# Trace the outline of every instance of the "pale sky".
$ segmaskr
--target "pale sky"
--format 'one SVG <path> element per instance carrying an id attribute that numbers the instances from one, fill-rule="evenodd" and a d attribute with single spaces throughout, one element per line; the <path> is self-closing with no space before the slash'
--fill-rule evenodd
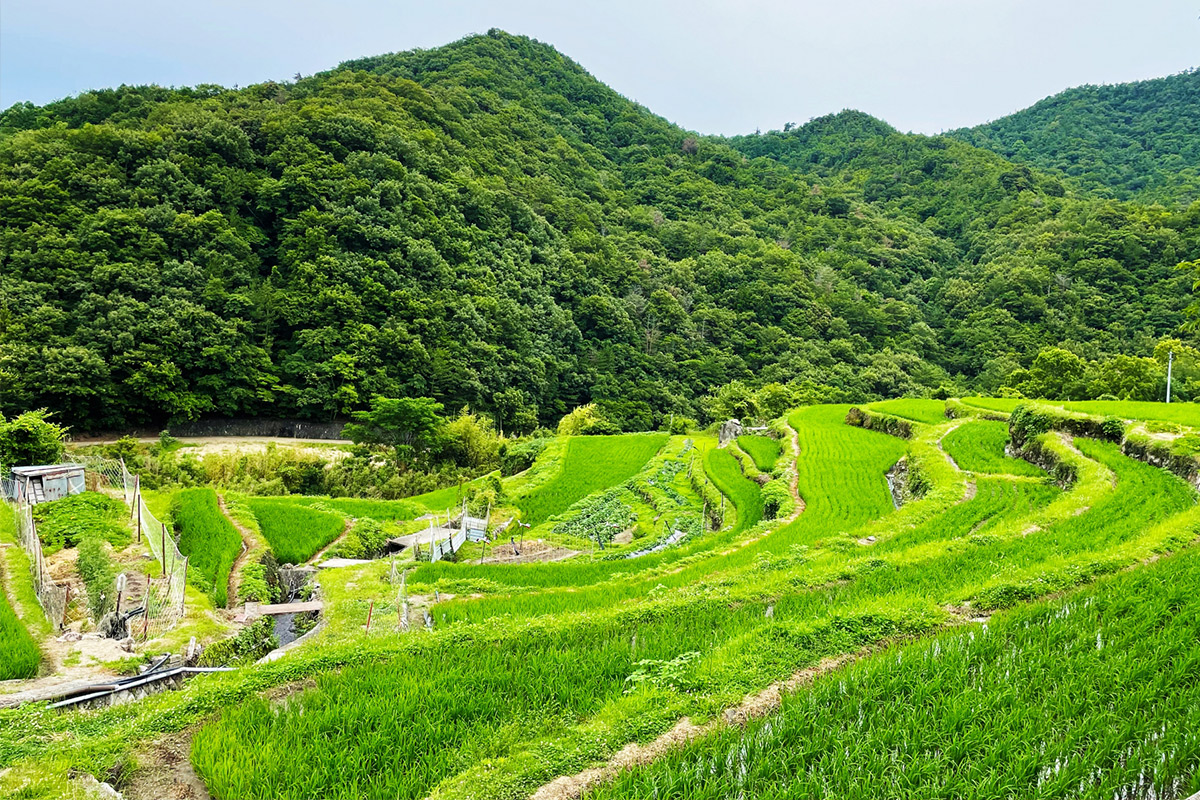
<path id="1" fill-rule="evenodd" d="M 565 0 L 237 0 L 0 0 L 0 109 L 27 100 L 40 104 L 89 89 L 129 84 L 192 85 L 200 83 L 244 85 L 322 71 L 351 58 L 439 45 L 495 27 L 548 42 L 619 92 L 683 127 L 709 134 L 734 134 L 773 129 L 845 108 L 867 111 L 903 130 L 933 133 L 1001 117 L 1073 85 L 1130 81 L 1167 75 L 1200 65 L 1200 3 L 1195 0 L 795 0 L 609 0 L 600 3 Z"/>

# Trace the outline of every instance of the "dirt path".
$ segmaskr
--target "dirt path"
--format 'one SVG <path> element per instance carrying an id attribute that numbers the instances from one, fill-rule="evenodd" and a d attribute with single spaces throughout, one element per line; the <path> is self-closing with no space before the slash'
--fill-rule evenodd
<path id="1" fill-rule="evenodd" d="M 346 518 L 342 532 L 336 538 L 311 557 L 304 565 L 311 566 L 316 564 L 325 557 L 326 553 L 344 540 L 352 528 L 356 520 L 352 518 Z"/>
<path id="2" fill-rule="evenodd" d="M 226 517 L 239 533 L 242 540 L 242 549 L 231 568 L 227 589 L 227 606 L 236 603 L 240 586 L 241 572 L 249 555 L 253 550 L 256 543 L 256 538 L 252 532 L 237 522 L 229 513 L 223 494 L 217 494 L 217 500 L 221 513 Z"/>
<path id="3" fill-rule="evenodd" d="M 789 438 L 792 451 L 793 467 L 793 473 L 789 488 L 794 504 L 793 512 L 786 520 L 785 525 L 795 521 L 806 508 L 806 504 L 799 491 L 799 478 L 798 461 L 800 454 L 800 448 L 797 431 L 791 427 L 790 423 L 785 421 L 785 425 L 791 434 Z"/>
<path id="4" fill-rule="evenodd" d="M 778 710 L 783 696 L 813 682 L 818 677 L 841 667 L 870 652 L 869 648 L 859 652 L 821 660 L 817 665 L 798 671 L 787 679 L 772 684 L 760 692 L 746 696 L 741 703 L 724 711 L 721 716 L 701 726 L 696 725 L 687 717 L 680 719 L 672 729 L 646 744 L 631 743 L 614 755 L 605 765 L 567 776 L 562 776 L 538 789 L 532 796 L 532 800 L 575 800 L 599 785 L 611 781 L 623 771 L 650 764 L 671 750 L 680 748 L 695 740 L 727 726 L 743 727 L 752 720 L 763 717 Z"/>
<path id="5" fill-rule="evenodd" d="M 962 472 L 961 468 L 950 454 L 945 449 L 943 445 L 943 439 L 963 423 L 960 421 L 946 430 L 937 440 L 937 446 L 949 464 L 957 471 Z"/>

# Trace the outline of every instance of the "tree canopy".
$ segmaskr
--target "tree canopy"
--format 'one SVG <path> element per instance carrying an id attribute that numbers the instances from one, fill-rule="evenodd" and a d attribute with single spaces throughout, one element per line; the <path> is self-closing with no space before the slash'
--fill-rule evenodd
<path id="1" fill-rule="evenodd" d="M 209 415 L 344 418 L 368 408 L 373 397 L 418 398 L 486 413 L 507 431 L 526 432 L 590 403 L 617 429 L 662 427 L 674 416 L 706 416 L 705 399 L 735 380 L 754 390 L 776 383 L 797 399 L 862 399 L 951 391 L 996 391 L 1046 347 L 1061 346 L 1087 359 L 1150 356 L 1160 339 L 1181 335 L 1191 278 L 1174 267 L 1200 255 L 1200 206 L 1145 206 L 952 138 L 904 135 L 862 113 L 847 112 L 784 131 L 722 140 L 685 131 L 615 93 L 548 45 L 495 30 L 439 48 L 360 59 L 312 77 L 239 89 L 128 87 L 90 92 L 41 107 L 19 104 L 0 114 L 0 414 L 45 407 L 79 431 L 169 424 Z"/>

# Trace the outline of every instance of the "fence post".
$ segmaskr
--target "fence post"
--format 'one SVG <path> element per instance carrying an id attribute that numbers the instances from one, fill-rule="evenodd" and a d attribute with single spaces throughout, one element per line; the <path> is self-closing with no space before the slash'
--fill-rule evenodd
<path id="1" fill-rule="evenodd" d="M 135 491 L 134 504 L 136 509 L 137 519 L 137 526 L 138 542 L 141 543 L 142 533 L 142 515 L 141 511 L 142 503 L 140 493 L 140 475 L 135 478 Z"/>
<path id="2" fill-rule="evenodd" d="M 366 623 L 366 631 L 368 634 L 370 629 L 375 601 L 372 600 L 369 607 L 368 615 Z"/>
<path id="3" fill-rule="evenodd" d="M 189 557 L 185 556 L 184 560 L 183 579 L 183 584 L 181 594 L 180 614 L 181 618 L 185 613 L 186 600 L 187 568 Z"/>
<path id="4" fill-rule="evenodd" d="M 166 549 L 167 531 L 165 523 L 161 523 L 162 533 L 161 555 L 162 561 L 162 571 L 164 576 L 168 574 L 167 570 Z"/>
<path id="5" fill-rule="evenodd" d="M 148 632 L 150 612 L 150 601 L 152 594 L 151 576 L 147 573 L 146 578 L 146 584 L 143 607 L 144 609 L 144 621 L 142 638 L 144 643 L 148 638 Z"/>

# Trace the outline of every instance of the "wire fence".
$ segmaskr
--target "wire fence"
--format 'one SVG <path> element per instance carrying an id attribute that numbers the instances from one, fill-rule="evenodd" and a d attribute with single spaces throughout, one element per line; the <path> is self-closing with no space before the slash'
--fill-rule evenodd
<path id="1" fill-rule="evenodd" d="M 174 627 L 185 614 L 186 579 L 188 559 L 180 553 L 176 542 L 165 524 L 153 514 L 142 495 L 139 476 L 130 472 L 123 460 L 88 457 L 75 459 L 77 463 L 83 463 L 90 474 L 96 477 L 98 487 L 120 492 L 130 509 L 138 541 L 146 543 L 156 564 L 145 576 L 143 603 L 146 612 L 140 630 L 134 624 L 134 632 L 141 634 L 142 638 L 151 638 Z"/>
<path id="2" fill-rule="evenodd" d="M 180 552 L 166 525 L 156 518 L 147 505 L 141 492 L 139 476 L 130 473 L 123 461 L 96 457 L 69 457 L 69 461 L 85 467 L 85 484 L 89 490 L 119 493 L 129 508 L 137 540 L 146 544 L 155 562 L 144 575 L 131 575 L 124 585 L 130 608 L 143 607 L 144 613 L 131 621 L 131 634 L 144 640 L 155 637 L 174 628 L 185 614 L 186 578 L 188 560 Z M 70 597 L 69 585 L 57 585 L 46 572 L 45 559 L 31 504 L 18 495 L 13 481 L 3 479 L 0 483 L 0 491 L 16 514 L 18 541 L 29 558 L 36 592 L 44 613 L 57 630 L 63 626 Z"/>
<path id="3" fill-rule="evenodd" d="M 16 518 L 17 541 L 28 556 L 36 595 L 46 617 L 56 630 L 62 628 L 69 599 L 69 587 L 56 584 L 47 573 L 41 541 L 38 535 L 31 505 L 23 498 L 17 500 L 18 494 L 15 482 L 5 479 L 0 482 L 4 498 L 13 510 Z"/>

